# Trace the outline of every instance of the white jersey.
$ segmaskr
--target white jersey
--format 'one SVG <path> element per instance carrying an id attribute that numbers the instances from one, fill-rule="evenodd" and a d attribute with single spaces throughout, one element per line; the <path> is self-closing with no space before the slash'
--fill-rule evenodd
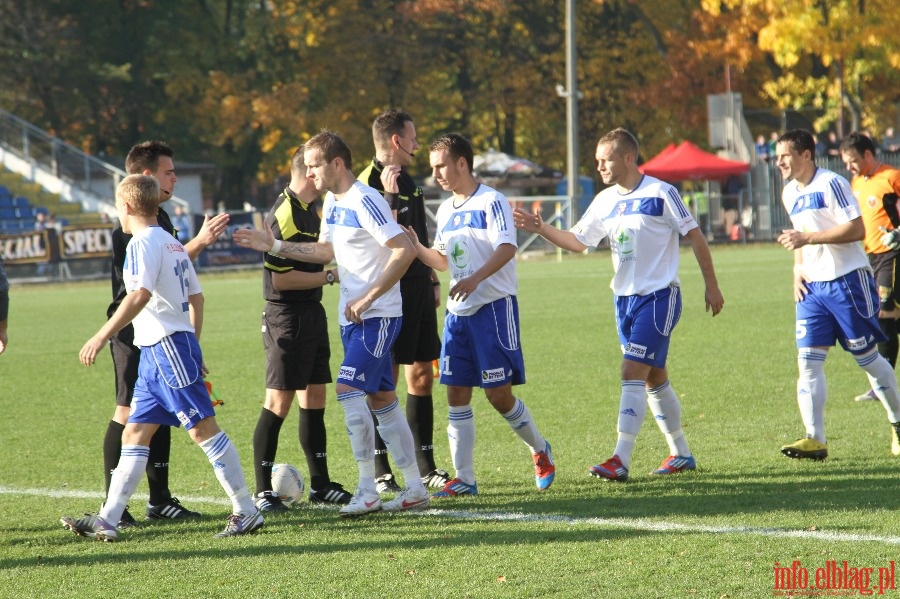
<path id="1" fill-rule="evenodd" d="M 141 347 L 153 346 L 167 336 L 180 331 L 195 332 L 190 319 L 188 296 L 202 293 L 197 276 L 187 252 L 180 242 L 159 226 L 150 226 L 131 238 L 127 246 L 123 272 L 125 287 L 129 293 L 143 288 L 151 292 L 151 299 L 133 321 L 134 331 L 134 345 Z"/>
<path id="2" fill-rule="evenodd" d="M 644 175 L 635 189 L 623 195 L 615 185 L 598 193 L 586 212 L 571 231 L 580 242 L 589 247 L 596 247 L 604 237 L 609 237 L 615 274 L 610 286 L 617 296 L 646 295 L 672 285 L 679 285 L 679 237 L 696 228 L 697 224 L 674 187 L 653 177 Z"/>
<path id="3" fill-rule="evenodd" d="M 822 231 L 848 222 L 861 216 L 857 201 L 846 179 L 827 169 L 817 168 L 810 183 L 801 188 L 795 179 L 784 185 L 782 196 L 783 205 L 789 214 L 794 229 L 804 232 Z M 810 244 L 802 247 L 803 272 L 809 281 L 830 281 L 859 268 L 870 269 L 868 259 L 860 242 L 833 244 Z"/>
<path id="4" fill-rule="evenodd" d="M 348 301 L 360 298 L 371 288 L 372 284 L 385 269 L 392 251 L 384 245 L 395 236 L 406 235 L 393 218 L 389 206 L 380 193 L 357 180 L 339 201 L 331 192 L 326 194 L 323 207 L 323 217 L 319 239 L 332 244 L 340 276 L 340 298 L 338 307 L 339 321 L 342 326 L 352 324 L 345 317 L 345 307 Z M 379 317 L 397 317 L 402 315 L 402 305 L 399 282 L 374 302 L 362 315 L 364 319 Z"/>
<path id="5" fill-rule="evenodd" d="M 501 244 L 510 244 L 517 248 L 516 234 L 510 203 L 503 194 L 483 184 L 479 184 L 474 193 L 458 207 L 454 207 L 453 197 L 445 201 L 439 207 L 436 218 L 437 226 L 433 247 L 448 258 L 451 288 L 460 280 L 470 276 L 484 264 Z M 460 316 L 471 315 L 483 306 L 499 299 L 517 294 L 517 278 L 515 260 L 511 259 L 495 273 L 480 283 L 473 294 L 461 301 L 447 298 L 447 311 Z"/>

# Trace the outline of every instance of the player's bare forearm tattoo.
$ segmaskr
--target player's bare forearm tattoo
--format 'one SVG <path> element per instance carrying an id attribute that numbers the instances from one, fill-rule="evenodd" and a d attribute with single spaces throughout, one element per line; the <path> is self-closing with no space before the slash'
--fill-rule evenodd
<path id="1" fill-rule="evenodd" d="M 303 256 L 314 255 L 316 252 L 316 243 L 310 242 L 283 242 L 279 254 L 286 257 L 297 256 Z"/>

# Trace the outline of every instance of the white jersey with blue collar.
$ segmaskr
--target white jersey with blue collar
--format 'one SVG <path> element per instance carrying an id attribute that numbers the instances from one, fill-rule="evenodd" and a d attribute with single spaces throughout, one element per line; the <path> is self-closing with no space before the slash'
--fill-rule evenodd
<path id="1" fill-rule="evenodd" d="M 133 236 L 127 246 L 123 272 L 125 287 L 128 294 L 142 288 L 151 292 L 151 300 L 133 320 L 134 332 L 134 346 L 145 347 L 154 345 L 166 337 L 180 331 L 195 332 L 190 317 L 188 296 L 201 293 L 201 287 L 190 259 L 182 243 L 159 226 L 150 226 Z"/>
<path id="2" fill-rule="evenodd" d="M 595 248 L 604 237 L 609 237 L 615 274 L 610 285 L 616 296 L 645 295 L 672 285 L 679 285 L 678 271 L 679 263 L 679 238 L 698 226 L 674 187 L 653 177 L 644 175 L 638 185 L 629 193 L 621 193 L 616 185 L 599 192 L 586 212 L 571 231 L 582 244 Z"/>
<path id="3" fill-rule="evenodd" d="M 510 203 L 503 194 L 484 184 L 479 184 L 474 193 L 458 207 L 454 207 L 454 198 L 447 199 L 440 205 L 436 217 L 437 227 L 433 247 L 442 254 L 447 256 L 451 278 L 450 289 L 460 280 L 470 276 L 483 266 L 500 245 L 509 244 L 518 248 Z M 496 272 L 480 283 L 473 294 L 460 301 L 451 298 L 447 299 L 447 311 L 460 316 L 472 315 L 483 306 L 499 299 L 517 294 L 517 277 L 515 259 L 511 259 Z"/>
<path id="4" fill-rule="evenodd" d="M 794 229 L 804 232 L 822 231 L 844 224 L 862 215 L 850 185 L 845 178 L 827 169 L 816 168 L 812 180 L 802 188 L 795 179 L 784 185 L 782 196 L 783 204 L 790 216 Z M 801 248 L 803 260 L 803 273 L 809 281 L 830 281 L 860 268 L 870 269 L 869 263 L 861 242 L 833 244 L 810 244 Z"/>
<path id="5" fill-rule="evenodd" d="M 362 297 L 371 288 L 372 284 L 385 269 L 392 252 L 386 245 L 389 240 L 405 233 L 393 219 L 389 205 L 378 191 L 356 180 L 350 189 L 338 200 L 332 192 L 327 193 L 324 200 L 322 221 L 319 241 L 332 243 L 340 277 L 340 298 L 338 307 L 339 321 L 342 326 L 351 324 L 344 315 L 347 302 Z M 379 317 L 397 317 L 403 315 L 399 282 L 374 302 L 362 315 L 364 319 Z"/>

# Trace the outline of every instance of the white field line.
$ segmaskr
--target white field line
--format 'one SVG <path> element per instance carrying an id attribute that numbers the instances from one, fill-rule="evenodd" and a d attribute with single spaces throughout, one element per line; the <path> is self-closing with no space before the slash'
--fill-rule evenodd
<path id="1" fill-rule="evenodd" d="M 579 518 L 550 514 L 529 514 L 509 512 L 486 512 L 440 509 L 431 509 L 422 511 L 408 512 L 412 515 L 481 521 L 565 524 L 573 526 L 656 532 L 760 536 L 765 537 L 794 538 L 840 542 L 871 542 L 892 545 L 900 545 L 900 536 L 890 536 L 833 532 L 825 530 L 797 530 L 765 527 L 721 526 L 622 518 Z M 28 495 L 41 497 L 87 499 L 102 501 L 105 497 L 102 493 L 94 491 L 28 489 L 0 486 L 0 495 Z M 231 502 L 223 497 L 183 496 L 185 503 L 204 503 L 228 506 Z M 134 499 L 146 501 L 149 497 L 145 494 L 135 494 Z"/>

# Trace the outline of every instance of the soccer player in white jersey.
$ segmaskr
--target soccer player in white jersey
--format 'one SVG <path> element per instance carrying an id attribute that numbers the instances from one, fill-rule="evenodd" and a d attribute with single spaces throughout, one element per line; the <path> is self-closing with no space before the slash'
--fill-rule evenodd
<path id="1" fill-rule="evenodd" d="M 821 460 L 828 456 L 824 419 L 827 391 L 824 364 L 829 348 L 839 342 L 854 358 L 867 375 L 872 389 L 885 408 L 893 428 L 892 435 L 900 429 L 900 397 L 893 369 L 887 359 L 878 353 L 877 344 L 886 340 L 877 319 L 880 306 L 878 292 L 869 262 L 860 241 L 866 236 L 859 205 L 846 179 L 814 164 L 815 143 L 811 133 L 797 128 L 782 135 L 776 145 L 775 160 L 786 182 L 781 199 L 794 228 L 783 231 L 777 239 L 785 248 L 794 252 L 794 298 L 796 302 L 796 336 L 799 372 L 797 387 L 797 400 L 807 436 L 782 447 L 781 452 L 788 457 Z"/>
<path id="2" fill-rule="evenodd" d="M 275 241 L 270 231 L 243 231 L 234 238 L 241 245 L 299 260 L 326 263 L 334 259 L 338 264 L 340 286 L 339 319 L 345 355 L 335 385 L 338 400 L 343 410 L 352 450 L 359 470 L 359 483 L 352 500 L 340 510 L 341 517 L 356 517 L 380 510 L 397 511 L 427 508 L 431 500 L 419 475 L 412 434 L 396 396 L 390 350 L 400 328 L 402 309 L 399 281 L 416 255 L 404 231 L 392 218 L 390 207 L 377 191 L 356 180 L 352 172 L 351 153 L 345 142 L 333 132 L 323 130 L 305 144 L 304 160 L 308 175 L 319 192 L 326 193 L 319 242 L 313 243 Z M 369 409 L 377 416 L 379 430 L 397 467 L 401 469 L 407 486 L 390 501 L 383 503 L 376 489 L 374 454 L 375 449 L 374 428 Z"/>
<path id="3" fill-rule="evenodd" d="M 578 253 L 595 246 L 605 237 L 609 237 L 615 274 L 611 284 L 614 295 L 618 331 L 623 353 L 621 391 L 618 421 L 618 438 L 613 457 L 588 469 L 591 475 L 615 481 L 627 481 L 633 447 L 649 406 L 669 446 L 670 454 L 652 474 L 665 475 L 696 469 L 696 463 L 683 434 L 680 403 L 670 383 L 666 362 L 672 332 L 681 315 L 681 295 L 678 275 L 679 257 L 679 239 L 682 235 L 690 244 L 704 279 L 706 310 L 717 316 L 724 304 L 705 237 L 674 187 L 640 172 L 637 166 L 638 142 L 630 132 L 620 128 L 607 133 L 599 140 L 596 152 L 599 172 L 605 184 L 612 185 L 599 193 L 578 223 L 569 231 L 559 230 L 543 222 L 540 214 L 530 214 L 520 209 L 515 210 L 516 227 L 538 234 L 561 248 Z"/>
<path id="4" fill-rule="evenodd" d="M 515 259 L 517 245 L 510 204 L 502 194 L 476 180 L 473 174 L 473 151 L 468 139 L 452 133 L 439 138 L 430 145 L 430 162 L 435 180 L 443 189 L 454 194 L 438 208 L 436 233 L 433 248 L 424 247 L 411 227 L 406 230 L 421 260 L 430 267 L 442 271 L 450 270 L 451 280 L 442 342 L 440 382 L 447 386 L 449 413 L 448 434 L 452 460 L 457 475 L 432 497 L 444 497 L 477 494 L 474 466 L 475 427 L 471 401 L 474 387 L 483 387 L 488 400 L 529 448 L 534 464 L 536 485 L 540 491 L 549 488 L 556 474 L 550 444 L 541 436 L 526 405 L 512 393 L 512 386 L 525 383 L 524 361 L 520 344 Z"/>
<path id="5" fill-rule="evenodd" d="M 253 503 L 234 445 L 216 423 L 213 406 L 203 380 L 206 371 L 198 341 L 203 319 L 203 297 L 197 277 L 184 245 L 159 226 L 157 221 L 159 184 L 154 177 L 143 175 L 128 175 L 116 189 L 116 206 L 123 231 L 133 236 L 127 247 L 123 271 L 127 294 L 115 312 L 97 333 L 80 350 L 80 362 L 90 366 L 113 334 L 132 321 L 134 325 L 134 344 L 141 348 L 138 380 L 135 386 L 130 415 L 123 432 L 121 457 L 113 474 L 107 498 L 99 513 L 78 519 L 63 517 L 61 521 L 65 528 L 79 535 L 106 541 L 116 541 L 119 521 L 146 468 L 150 440 L 160 425 L 184 426 L 190 436 L 205 452 L 220 483 L 232 501 L 233 511 L 224 530 L 215 537 L 226 537 L 250 533 L 263 526 L 263 518 Z"/>

